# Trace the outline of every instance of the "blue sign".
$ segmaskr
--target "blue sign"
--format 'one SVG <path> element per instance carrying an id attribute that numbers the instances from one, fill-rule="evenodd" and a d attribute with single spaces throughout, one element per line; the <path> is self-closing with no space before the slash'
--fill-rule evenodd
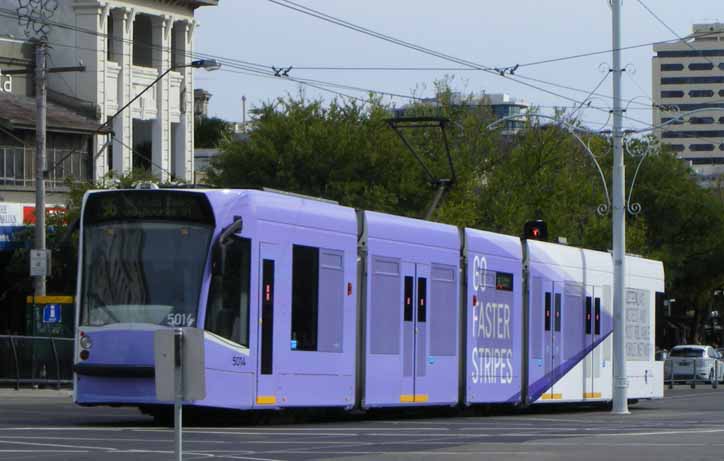
<path id="1" fill-rule="evenodd" d="M 21 240 L 22 235 L 21 231 L 26 228 L 22 226 L 0 226 L 0 251 L 8 251 L 20 248 L 27 247 L 29 242 L 28 240 Z"/>
<path id="2" fill-rule="evenodd" d="M 61 304 L 46 304 L 43 310 L 43 323 L 61 323 Z"/>

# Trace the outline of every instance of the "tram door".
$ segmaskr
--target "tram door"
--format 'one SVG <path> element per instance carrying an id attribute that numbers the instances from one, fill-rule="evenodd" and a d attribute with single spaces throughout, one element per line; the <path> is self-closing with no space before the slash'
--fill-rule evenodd
<path id="1" fill-rule="evenodd" d="M 256 406 L 277 405 L 276 394 L 277 383 L 274 372 L 275 366 L 275 359 L 274 341 L 275 303 L 276 293 L 275 282 L 278 278 L 279 246 L 262 242 L 260 246 L 259 269 L 259 307 L 258 316 L 259 320 L 258 335 L 258 351 Z"/>
<path id="2" fill-rule="evenodd" d="M 602 288 L 593 286 L 587 286 L 584 310 L 585 312 L 585 342 L 584 344 L 587 349 L 593 348 L 601 339 L 601 323 L 602 309 L 601 302 Z M 600 346 L 587 355 L 585 362 L 585 369 L 584 398 L 589 399 L 598 399 L 602 397 L 601 386 L 601 362 Z"/>
<path id="3" fill-rule="evenodd" d="M 427 357 L 428 333 L 429 265 L 403 262 L 402 266 L 403 272 L 403 327 L 402 335 L 403 339 L 402 360 L 403 369 L 402 378 L 401 401 L 407 403 L 427 401 L 428 395 L 425 384 Z"/>
<path id="4" fill-rule="evenodd" d="M 545 307 L 544 332 L 546 374 L 549 378 L 551 384 L 550 389 L 541 397 L 545 400 L 557 400 L 561 399 L 560 393 L 557 393 L 555 383 L 560 378 L 559 373 L 559 368 L 561 363 L 562 343 L 561 324 L 562 326 L 562 297 L 563 283 L 544 281 L 543 284 L 545 288 L 544 307 Z"/>

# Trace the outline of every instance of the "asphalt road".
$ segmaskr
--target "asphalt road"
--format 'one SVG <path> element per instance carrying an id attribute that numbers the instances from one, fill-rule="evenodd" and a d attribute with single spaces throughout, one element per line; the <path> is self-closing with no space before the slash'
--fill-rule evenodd
<path id="1" fill-rule="evenodd" d="M 605 409 L 545 409 L 526 413 L 502 412 L 473 415 L 442 415 L 437 412 L 428 412 L 421 415 L 385 415 L 323 420 L 307 417 L 301 422 L 289 423 L 289 417 L 255 420 L 199 419 L 194 414 L 188 417 L 193 425 L 184 431 L 185 460 L 216 459 L 257 460 L 359 459 L 420 460 L 444 459 L 463 460 L 551 459 L 578 460 L 724 460 L 724 390 L 701 386 L 695 390 L 682 387 L 668 391 L 665 400 L 640 403 L 631 407 L 631 415 L 614 417 Z M 133 409 L 115 408 L 82 408 L 74 406 L 67 394 L 50 391 L 26 391 L 0 390 L 0 460 L 173 460 L 173 430 L 153 425 L 153 420 Z"/>

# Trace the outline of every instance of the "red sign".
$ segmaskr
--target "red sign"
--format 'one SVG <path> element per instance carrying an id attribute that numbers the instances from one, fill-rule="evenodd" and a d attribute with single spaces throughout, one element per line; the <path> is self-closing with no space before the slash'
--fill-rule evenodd
<path id="1" fill-rule="evenodd" d="M 23 206 L 23 225 L 30 225 L 35 224 L 36 220 L 35 211 L 35 206 Z M 52 216 L 63 217 L 67 210 L 62 207 L 46 207 L 46 216 Z"/>

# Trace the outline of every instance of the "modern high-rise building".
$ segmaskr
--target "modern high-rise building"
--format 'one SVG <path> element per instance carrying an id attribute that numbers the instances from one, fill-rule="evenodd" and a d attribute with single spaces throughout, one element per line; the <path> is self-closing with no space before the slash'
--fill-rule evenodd
<path id="1" fill-rule="evenodd" d="M 653 96 L 654 104 L 653 121 L 658 139 L 672 150 L 682 159 L 688 161 L 698 176 L 700 184 L 708 187 L 724 173 L 724 23 L 694 24 L 692 34 L 677 42 L 654 45 L 655 55 L 652 60 Z M 674 120 L 681 115 L 682 120 Z M 691 114 L 685 114 L 692 111 L 697 111 Z"/>

